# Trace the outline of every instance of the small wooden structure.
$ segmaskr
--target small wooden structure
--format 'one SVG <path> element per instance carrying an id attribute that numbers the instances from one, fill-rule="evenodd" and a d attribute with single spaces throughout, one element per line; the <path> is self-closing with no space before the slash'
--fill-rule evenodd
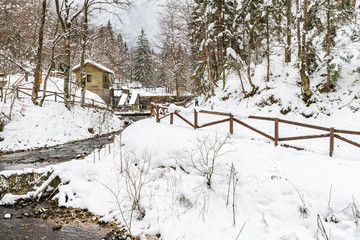
<path id="1" fill-rule="evenodd" d="M 110 92 L 109 88 L 110 84 L 110 78 L 114 73 L 113 71 L 100 64 L 90 60 L 86 60 L 84 64 L 84 70 L 86 78 L 85 83 L 86 89 L 91 91 L 99 95 L 106 103 L 110 104 Z M 80 64 L 79 64 L 72 68 L 72 72 L 76 74 L 76 82 L 79 86 L 81 82 Z"/>
<path id="2" fill-rule="evenodd" d="M 86 89 L 98 88 L 109 89 L 110 81 L 110 76 L 114 74 L 114 72 L 102 65 L 97 63 L 90 60 L 86 60 L 84 64 L 84 70 L 86 77 Z M 77 64 L 72 70 L 76 75 L 76 81 L 79 85 L 80 83 L 80 64 Z"/>

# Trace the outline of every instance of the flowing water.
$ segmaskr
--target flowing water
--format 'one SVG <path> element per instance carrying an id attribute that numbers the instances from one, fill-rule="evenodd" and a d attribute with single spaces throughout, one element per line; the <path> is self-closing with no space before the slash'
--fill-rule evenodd
<path id="1" fill-rule="evenodd" d="M 102 136 L 97 138 L 76 142 L 60 145 L 55 147 L 45 148 L 38 150 L 19 152 L 14 153 L 10 154 L 0 155 L 0 171 L 7 170 L 20 170 L 29 167 L 33 168 L 42 167 L 49 165 L 71 160 L 74 159 L 79 159 L 84 157 L 88 155 L 95 150 L 101 148 L 105 145 L 114 141 L 115 134 L 110 134 L 112 135 Z"/>
<path id="2" fill-rule="evenodd" d="M 59 224 L 60 219 L 44 219 L 38 216 L 31 216 L 32 208 L 28 206 L 16 206 L 8 207 L 0 206 L 0 240 L 23 239 L 34 239 L 38 240 L 47 239 L 55 240 L 59 239 L 74 240 L 82 240 L 110 239 L 107 235 L 109 229 L 102 227 L 94 221 L 88 220 L 80 220 L 75 217 L 70 221 L 61 223 L 61 229 L 54 231 L 53 226 Z M 70 143 L 54 147 L 37 150 L 13 153 L 0 156 L 0 172 L 4 170 L 20 170 L 27 167 L 42 167 L 67 161 L 74 159 L 80 159 L 98 149 L 114 141 L 115 134 L 100 137 L 79 142 Z M 5 214 L 11 214 L 11 219 L 5 219 Z M 27 216 L 29 212 L 30 216 Z"/>

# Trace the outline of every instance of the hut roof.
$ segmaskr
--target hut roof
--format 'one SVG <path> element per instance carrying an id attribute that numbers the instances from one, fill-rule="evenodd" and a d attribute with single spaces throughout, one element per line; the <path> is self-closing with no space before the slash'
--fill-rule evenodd
<path id="1" fill-rule="evenodd" d="M 91 60 L 86 60 L 85 59 L 84 66 L 89 65 L 91 65 L 100 70 L 111 74 L 113 74 L 115 73 L 111 70 L 102 65 Z M 80 64 L 77 65 L 72 68 L 72 71 L 74 72 L 80 69 Z"/>

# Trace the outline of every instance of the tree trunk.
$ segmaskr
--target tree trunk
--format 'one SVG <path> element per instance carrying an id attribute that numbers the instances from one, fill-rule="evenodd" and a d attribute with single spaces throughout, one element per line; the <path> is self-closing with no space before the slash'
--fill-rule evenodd
<path id="1" fill-rule="evenodd" d="M 71 40 L 70 36 L 66 36 L 65 39 L 66 43 L 65 44 L 65 52 L 64 71 L 64 103 L 68 110 L 69 109 L 70 111 L 70 100 L 71 102 L 69 89 L 70 81 L 70 74 L 71 56 Z"/>
<path id="2" fill-rule="evenodd" d="M 47 4 L 46 0 L 42 0 L 42 10 L 41 21 L 39 31 L 38 47 L 37 51 L 36 62 L 35 77 L 32 90 L 32 94 L 31 98 L 33 103 L 36 105 L 38 105 L 37 99 L 40 86 L 39 80 L 40 76 L 41 67 L 42 61 L 42 50 L 43 46 L 44 30 L 45 21 Z"/>
<path id="3" fill-rule="evenodd" d="M 307 25 L 307 14 L 308 0 L 304 0 L 303 18 L 304 18 L 302 33 L 302 45 L 301 64 L 300 74 L 302 85 L 302 90 L 304 101 L 306 101 L 310 98 L 311 94 L 310 85 L 310 81 L 309 77 L 307 73 L 306 61 L 307 55 L 306 45 Z"/>
<path id="4" fill-rule="evenodd" d="M 46 93 L 47 83 L 48 78 L 50 75 L 51 71 L 55 66 L 55 48 L 58 42 L 58 39 L 56 38 L 58 31 L 58 26 L 59 22 L 57 22 L 54 35 L 54 39 L 52 44 L 51 55 L 50 65 L 48 69 L 46 77 L 44 81 L 43 92 L 42 98 L 41 99 L 39 105 L 42 106 L 44 101 L 46 97 Z"/>
<path id="5" fill-rule="evenodd" d="M 331 31 L 330 12 L 330 0 L 327 0 L 327 26 L 326 43 L 326 47 L 327 55 L 326 53 L 327 61 L 327 80 L 324 89 L 325 92 L 329 92 L 330 90 L 331 79 L 330 64 L 331 43 L 331 35 L 330 37 Z"/>
<path id="6" fill-rule="evenodd" d="M 81 106 L 84 107 L 85 102 L 86 76 L 84 70 L 85 54 L 86 50 L 86 46 L 88 38 L 88 7 L 87 0 L 84 4 L 84 16 L 83 29 L 83 33 L 81 46 L 81 50 L 80 69 L 80 83 L 79 83 L 81 87 Z"/>
<path id="7" fill-rule="evenodd" d="M 270 13 L 269 12 L 268 7 L 266 7 L 267 14 L 266 21 L 266 40 L 267 44 L 266 49 L 267 67 L 266 83 L 270 81 L 270 40 L 269 23 L 269 17 Z"/>
<path id="8" fill-rule="evenodd" d="M 297 36 L 298 53 L 297 55 L 298 59 L 301 59 L 302 54 L 301 49 L 302 48 L 301 43 L 301 36 L 300 19 L 300 11 L 299 0 L 296 0 L 296 20 Z"/>
<path id="9" fill-rule="evenodd" d="M 248 81 L 252 88 L 255 88 L 254 84 L 252 83 L 251 76 L 251 29 L 249 29 L 248 39 L 247 44 L 247 75 Z"/>
<path id="10" fill-rule="evenodd" d="M 286 30 L 286 34 L 287 40 L 285 48 L 285 62 L 291 62 L 291 25 L 292 21 L 291 2 L 293 0 L 286 0 L 286 15 L 287 21 Z"/>

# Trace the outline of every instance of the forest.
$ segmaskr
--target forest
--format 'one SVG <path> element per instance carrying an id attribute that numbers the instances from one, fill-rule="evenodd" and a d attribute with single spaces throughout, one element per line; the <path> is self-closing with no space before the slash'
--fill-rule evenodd
<path id="1" fill-rule="evenodd" d="M 111 21 L 104 25 L 99 25 L 94 20 L 100 12 L 114 14 L 114 9 L 131 9 L 136 0 L 85 0 L 81 1 L 63 0 L 2 0 L 0 4 L 0 71 L 6 75 L 24 71 L 33 72 L 35 79 L 33 89 L 33 103 L 37 104 L 36 97 L 39 90 L 38 80 L 40 71 L 47 73 L 57 71 L 63 76 L 65 105 L 69 108 L 69 86 L 72 66 L 79 64 L 83 68 L 85 59 L 92 59 L 114 70 L 115 74 L 112 84 L 124 82 L 138 82 L 144 86 L 165 86 L 168 92 L 175 92 L 178 96 L 180 87 L 192 93 L 214 96 L 216 87 L 224 88 L 230 73 L 236 74 L 241 82 L 241 94 L 249 98 L 260 90 L 253 82 L 254 67 L 259 64 L 266 64 L 266 73 L 265 82 L 273 81 L 271 55 L 282 56 L 283 65 L 291 65 L 298 73 L 298 81 L 294 80 L 301 91 L 301 97 L 305 103 L 311 100 L 312 92 L 310 84 L 313 74 L 323 70 L 322 83 L 316 88 L 322 93 L 336 90 L 336 83 L 340 78 L 343 65 L 349 63 L 354 54 L 339 54 L 338 38 L 346 37 L 357 43 L 360 37 L 357 25 L 359 2 L 352 0 L 182 0 L 166 0 L 161 3 L 161 9 L 157 21 L 161 30 L 156 43 L 150 42 L 144 29 L 140 32 L 136 46 L 130 48 L 123 39 L 121 31 L 114 30 Z M 360 72 L 359 68 L 354 68 L 353 72 Z M 85 86 L 85 76 L 83 82 Z"/>

